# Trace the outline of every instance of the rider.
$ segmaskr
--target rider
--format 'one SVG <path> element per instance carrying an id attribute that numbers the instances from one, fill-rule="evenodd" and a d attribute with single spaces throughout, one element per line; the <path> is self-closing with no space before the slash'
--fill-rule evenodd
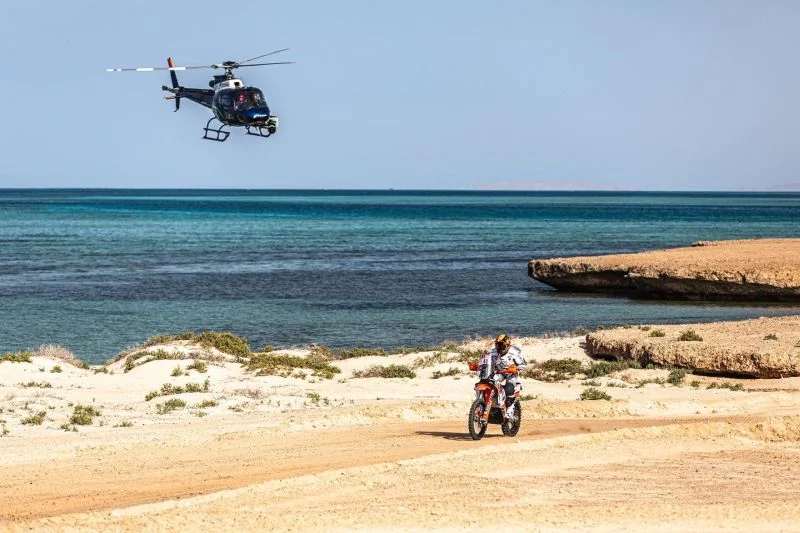
<path id="1" fill-rule="evenodd" d="M 493 361 L 493 366 L 497 372 L 505 377 L 504 389 L 506 397 L 506 417 L 509 418 L 513 417 L 514 411 L 515 393 L 521 390 L 522 386 L 519 380 L 519 374 L 527 365 L 520 348 L 516 345 L 512 345 L 510 337 L 504 333 L 500 333 L 494 341 L 494 348 L 489 352 L 489 356 Z"/>

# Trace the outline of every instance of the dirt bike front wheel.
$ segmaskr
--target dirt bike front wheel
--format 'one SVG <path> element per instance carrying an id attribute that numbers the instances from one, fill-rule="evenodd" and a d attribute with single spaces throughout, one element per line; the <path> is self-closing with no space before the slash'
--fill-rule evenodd
<path id="1" fill-rule="evenodd" d="M 503 434 L 506 436 L 512 437 L 516 436 L 519 431 L 521 424 L 522 415 L 521 410 L 521 406 L 519 400 L 515 401 L 514 415 L 512 418 L 504 422 L 501 427 Z"/>
<path id="2" fill-rule="evenodd" d="M 470 436 L 473 440 L 480 440 L 484 435 L 488 425 L 483 418 L 486 406 L 482 399 L 476 399 L 472 404 L 470 408 L 468 422 L 468 428 Z"/>

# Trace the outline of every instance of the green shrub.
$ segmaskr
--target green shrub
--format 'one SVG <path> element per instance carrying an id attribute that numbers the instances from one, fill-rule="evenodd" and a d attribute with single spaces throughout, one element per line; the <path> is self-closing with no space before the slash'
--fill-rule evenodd
<path id="1" fill-rule="evenodd" d="M 206 373 L 208 369 L 207 365 L 204 361 L 198 360 L 194 360 L 191 364 L 187 366 L 187 370 L 195 370 L 200 373 Z"/>
<path id="2" fill-rule="evenodd" d="M 38 383 L 33 381 L 30 381 L 26 383 L 20 383 L 19 385 L 24 388 L 52 388 L 52 384 L 48 382 L 43 381 Z"/>
<path id="3" fill-rule="evenodd" d="M 216 401 L 212 400 L 205 400 L 195 405 L 195 408 L 199 408 L 199 409 L 212 407 L 216 407 L 218 404 Z"/>
<path id="4" fill-rule="evenodd" d="M 693 330 L 688 330 L 683 332 L 678 338 L 679 341 L 703 341 L 703 338 Z"/>
<path id="5" fill-rule="evenodd" d="M 182 376 L 183 375 L 183 371 L 179 365 L 175 367 L 171 373 L 171 376 L 174 377 Z"/>
<path id="6" fill-rule="evenodd" d="M 570 333 L 574 336 L 580 336 L 587 335 L 590 331 L 590 329 L 586 327 L 581 325 L 574 328 Z"/>
<path id="7" fill-rule="evenodd" d="M 91 406 L 75 405 L 73 411 L 73 413 L 68 421 L 74 425 L 91 425 L 95 416 L 99 416 L 102 414 L 97 410 Z"/>
<path id="8" fill-rule="evenodd" d="M 586 380 L 581 383 L 581 385 L 586 386 L 588 386 L 597 387 L 601 385 L 601 383 L 595 379 L 590 379 L 592 380 Z"/>
<path id="9" fill-rule="evenodd" d="M 158 414 L 165 414 L 174 410 L 183 408 L 187 405 L 183 400 L 175 398 L 166 401 L 165 403 L 156 405 L 156 409 Z"/>
<path id="10" fill-rule="evenodd" d="M 641 388 L 648 384 L 658 384 L 663 386 L 665 384 L 665 380 L 661 378 L 649 378 L 647 379 L 643 379 L 636 382 L 636 388 Z"/>
<path id="11" fill-rule="evenodd" d="M 249 358 L 252 353 L 246 340 L 229 332 L 225 332 L 206 331 L 200 333 L 186 332 L 176 335 L 162 335 L 153 337 L 147 340 L 143 345 L 145 347 L 172 342 L 178 340 L 185 340 L 197 343 L 204 347 L 212 347 L 224 353 L 236 356 L 238 358 Z"/>
<path id="12" fill-rule="evenodd" d="M 631 368 L 640 368 L 640 364 L 636 361 L 620 360 L 614 361 L 605 361 L 593 362 L 584 372 L 587 378 L 593 378 L 605 376 L 611 373 Z"/>
<path id="13" fill-rule="evenodd" d="M 19 352 L 10 352 L 0 355 L 0 363 L 5 362 L 22 362 L 31 363 L 33 354 L 32 351 L 24 350 Z"/>
<path id="14" fill-rule="evenodd" d="M 660 329 L 651 330 L 648 336 L 651 337 L 666 337 L 666 333 L 662 330 Z"/>
<path id="15" fill-rule="evenodd" d="M 55 365 L 51 368 L 50 372 L 53 373 L 62 373 L 62 369 L 61 366 L 57 365 Z"/>
<path id="16" fill-rule="evenodd" d="M 579 397 L 580 400 L 612 400 L 611 396 L 607 393 L 601 390 L 594 387 L 588 387 L 582 391 Z"/>
<path id="17" fill-rule="evenodd" d="M 743 385 L 740 383 L 733 384 L 735 383 L 725 382 L 721 383 L 713 382 L 707 386 L 707 389 L 728 389 L 732 391 L 743 391 L 744 389 Z"/>
<path id="18" fill-rule="evenodd" d="M 411 368 L 405 365 L 393 365 L 383 366 L 375 365 L 370 367 L 363 371 L 357 371 L 353 373 L 353 378 L 368 378 L 372 377 L 389 378 L 416 378 L 416 373 Z"/>
<path id="19" fill-rule="evenodd" d="M 693 380 L 690 384 L 691 387 L 695 388 L 699 388 L 700 384 L 701 383 L 697 380 Z"/>
<path id="20" fill-rule="evenodd" d="M 687 373 L 686 369 L 675 369 L 670 372 L 666 381 L 671 384 L 676 386 L 680 385 L 683 381 Z"/>
<path id="21" fill-rule="evenodd" d="M 21 420 L 22 425 L 41 425 L 45 419 L 46 415 L 46 411 L 41 411 L 37 413 Z"/>
<path id="22" fill-rule="evenodd" d="M 342 349 L 334 350 L 334 358 L 338 360 L 370 356 L 385 356 L 386 352 L 381 348 L 351 348 L 349 349 L 346 348 Z"/>
<path id="23" fill-rule="evenodd" d="M 462 372 L 458 368 L 454 367 L 450 367 L 448 370 L 443 372 L 438 370 L 433 372 L 432 377 L 434 379 L 438 379 L 442 377 L 453 376 L 459 375 Z"/>
<path id="24" fill-rule="evenodd" d="M 202 385 L 197 383 L 188 383 L 184 386 L 178 386 L 168 383 L 163 384 L 160 391 L 152 391 L 146 394 L 145 399 L 147 401 L 160 396 L 175 395 L 185 393 L 210 392 L 210 382 L 207 378 Z"/>
<path id="25" fill-rule="evenodd" d="M 640 325 L 639 328 L 640 330 L 645 331 L 649 331 L 651 328 L 651 326 L 647 325 Z"/>
<path id="26" fill-rule="evenodd" d="M 563 381 L 572 378 L 575 374 L 584 372 L 581 361 L 573 358 L 567 358 L 565 359 L 551 359 L 540 362 L 532 362 L 526 369 L 521 372 L 522 377 L 535 379 L 540 381 L 553 382 Z"/>
<path id="27" fill-rule="evenodd" d="M 314 371 L 314 376 L 326 379 L 330 379 L 336 374 L 342 372 L 339 368 L 332 365 L 320 355 L 315 355 L 313 351 L 307 358 L 280 354 L 263 353 L 253 355 L 247 363 L 247 370 L 252 371 L 256 371 L 258 375 L 289 375 L 297 368 L 306 368 Z"/>

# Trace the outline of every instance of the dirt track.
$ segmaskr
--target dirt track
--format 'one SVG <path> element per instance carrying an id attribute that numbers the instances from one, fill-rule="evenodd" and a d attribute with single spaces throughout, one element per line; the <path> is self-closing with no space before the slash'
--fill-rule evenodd
<path id="1" fill-rule="evenodd" d="M 406 423 L 294 433 L 284 435 L 260 431 L 216 436 L 199 446 L 195 443 L 173 439 L 166 442 L 138 443 L 134 445 L 90 447 L 71 459 L 37 461 L 3 468 L 3 475 L 0 479 L 0 520 L 13 520 L 116 508 L 198 495 L 273 480 L 420 457 L 512 442 L 632 427 L 650 426 L 657 422 L 645 420 L 537 420 L 527 422 L 515 440 L 503 438 L 498 426 L 491 426 L 484 440 L 475 443 L 467 435 L 465 422 L 412 424 Z"/>
<path id="2" fill-rule="evenodd" d="M 97 439 L 79 446 L 80 438 L 42 457 L 4 466 L 0 484 L 1 518 L 9 531 L 110 529 L 122 531 L 190 529 L 194 531 L 247 530 L 316 531 L 465 530 L 485 528 L 489 516 L 512 515 L 523 530 L 569 531 L 580 530 L 676 531 L 718 528 L 746 531 L 793 531 L 800 522 L 800 420 L 796 417 L 750 416 L 683 419 L 527 419 L 518 438 L 503 438 L 495 425 L 480 443 L 467 439 L 464 421 L 416 423 L 383 422 L 375 425 L 282 433 L 270 428 L 249 427 L 230 434 L 210 431 L 181 433 L 179 428 L 152 428 L 133 439 L 105 445 Z"/>

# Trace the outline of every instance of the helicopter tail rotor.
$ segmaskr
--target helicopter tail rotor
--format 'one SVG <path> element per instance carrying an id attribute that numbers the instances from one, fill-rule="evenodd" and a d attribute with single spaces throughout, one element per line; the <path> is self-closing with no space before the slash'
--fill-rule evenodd
<path id="1" fill-rule="evenodd" d="M 167 62 L 169 69 L 173 89 L 175 89 L 176 96 L 174 97 L 175 101 L 175 112 L 179 111 L 180 105 L 180 97 L 178 91 L 180 87 L 177 79 L 177 75 L 174 69 L 174 64 L 172 58 L 168 56 Z"/>

